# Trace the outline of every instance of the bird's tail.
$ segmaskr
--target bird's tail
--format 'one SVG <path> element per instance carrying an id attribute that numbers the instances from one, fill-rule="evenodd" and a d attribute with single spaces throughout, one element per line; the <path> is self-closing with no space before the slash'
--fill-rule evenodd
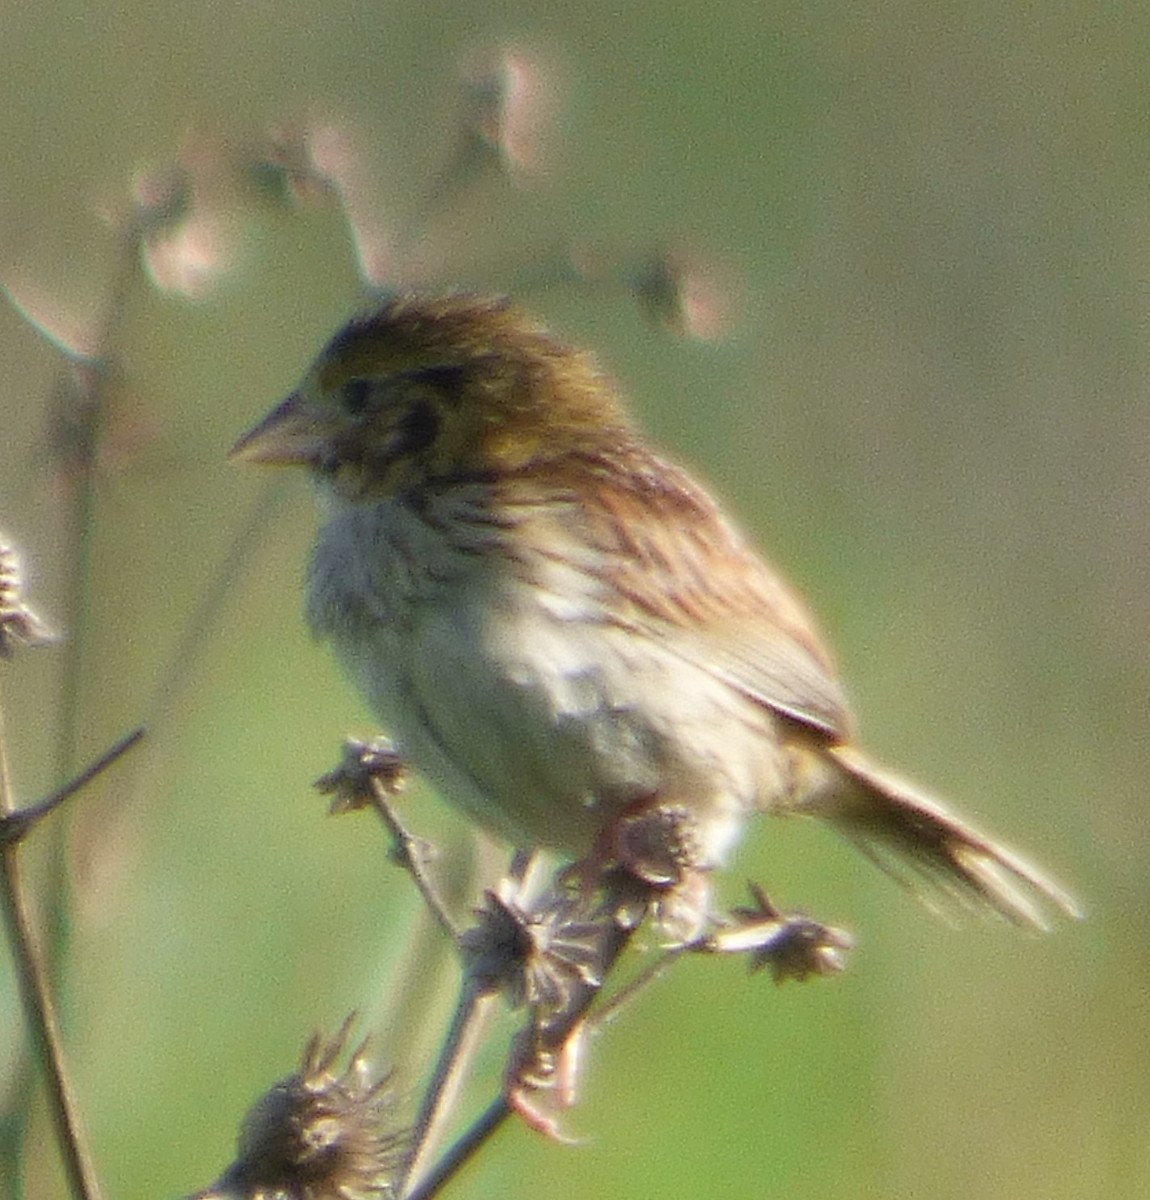
<path id="1" fill-rule="evenodd" d="M 929 905 L 938 900 L 956 901 L 963 908 L 995 912 L 1016 925 L 1048 930 L 1052 911 L 1075 917 L 1083 915 L 1075 898 L 1051 878 L 1006 847 L 983 834 L 908 783 L 873 763 L 854 747 L 843 745 L 822 748 L 821 761 L 832 768 L 830 777 L 819 781 L 799 810 L 823 818 L 887 873 L 916 894 Z"/>

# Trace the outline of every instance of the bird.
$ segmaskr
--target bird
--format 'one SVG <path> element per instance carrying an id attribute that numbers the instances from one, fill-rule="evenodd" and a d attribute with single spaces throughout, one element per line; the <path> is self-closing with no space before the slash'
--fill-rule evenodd
<path id="1" fill-rule="evenodd" d="M 501 296 L 399 290 L 352 319 L 328 341 L 293 392 L 237 440 L 231 455 L 238 462 L 305 467 L 314 483 L 322 520 L 306 573 L 306 618 L 314 635 L 330 643 L 345 672 L 405 755 L 443 797 L 484 830 L 516 847 L 551 851 L 597 871 L 621 868 L 653 893 L 708 895 L 712 873 L 726 864 L 752 813 L 818 817 L 932 907 L 993 913 L 1016 925 L 1046 930 L 1054 914 L 1080 915 L 1075 897 L 1040 869 L 865 753 L 855 742 L 852 715 L 830 656 L 805 603 L 697 480 L 653 448 L 630 416 L 620 389 L 594 356 L 563 341 Z"/>

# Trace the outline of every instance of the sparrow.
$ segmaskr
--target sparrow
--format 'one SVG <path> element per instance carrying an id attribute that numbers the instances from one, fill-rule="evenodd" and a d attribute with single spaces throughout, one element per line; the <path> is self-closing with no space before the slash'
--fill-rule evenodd
<path id="1" fill-rule="evenodd" d="M 373 713 L 439 793 L 484 829 L 517 847 L 550 849 L 595 871 L 622 868 L 651 890 L 703 894 L 754 812 L 819 817 L 922 898 L 996 913 L 1017 925 L 1046 929 L 1052 913 L 1079 914 L 1074 898 L 1038 868 L 867 756 L 854 742 L 851 714 L 829 654 L 804 603 L 693 477 L 651 448 L 628 414 L 619 390 L 593 357 L 562 342 L 502 298 L 399 292 L 349 322 L 325 345 L 296 390 L 238 440 L 231 455 L 242 462 L 305 467 L 314 484 L 322 516 L 306 579 L 306 621 L 329 644 Z"/>

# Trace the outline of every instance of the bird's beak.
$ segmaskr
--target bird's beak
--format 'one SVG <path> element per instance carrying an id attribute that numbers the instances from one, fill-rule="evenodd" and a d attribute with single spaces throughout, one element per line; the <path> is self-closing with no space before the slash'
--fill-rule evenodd
<path id="1" fill-rule="evenodd" d="M 273 465 L 298 465 L 318 462 L 330 442 L 331 432 L 323 418 L 312 409 L 298 393 L 292 393 L 265 417 L 240 437 L 229 453 L 229 459 L 240 462 Z"/>

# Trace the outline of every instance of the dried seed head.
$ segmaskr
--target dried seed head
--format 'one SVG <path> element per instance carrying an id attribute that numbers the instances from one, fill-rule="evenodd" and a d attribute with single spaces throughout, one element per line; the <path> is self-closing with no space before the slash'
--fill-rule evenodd
<path id="1" fill-rule="evenodd" d="M 379 185 L 372 177 L 370 156 L 363 154 L 354 130 L 340 119 L 305 117 L 283 122 L 268 129 L 263 146 L 250 158 L 250 171 L 261 191 L 277 203 L 294 208 L 334 207 L 342 211 L 363 281 L 376 288 L 393 276 L 391 236 L 379 221 L 376 200 Z"/>
<path id="2" fill-rule="evenodd" d="M 0 658 L 10 657 L 16 645 L 35 646 L 47 644 L 55 640 L 55 636 L 49 627 L 23 600 L 23 570 L 18 552 L 0 537 Z"/>
<path id="3" fill-rule="evenodd" d="M 119 225 L 135 230 L 142 237 L 176 225 L 187 217 L 193 207 L 194 181 L 186 166 L 178 161 L 159 167 L 139 172 L 132 181 L 130 192 L 130 209 L 119 216 Z"/>
<path id="4" fill-rule="evenodd" d="M 487 980 L 492 990 L 502 990 L 513 1008 L 526 1005 L 538 1010 L 544 1019 L 567 1011 L 575 1001 L 601 985 L 612 948 L 618 938 L 618 923 L 607 909 L 589 914 L 583 900 L 560 887 L 548 891 L 537 904 L 527 909 L 520 904 L 514 885 L 504 880 L 498 890 L 487 890 L 482 908 L 476 910 L 477 924 L 460 936 L 459 943 L 470 973 Z"/>
<path id="5" fill-rule="evenodd" d="M 589 284 L 623 289 L 636 303 L 647 322 L 674 337 L 704 341 L 719 341 L 733 331 L 742 302 L 736 274 L 728 267 L 687 250 L 659 247 L 643 252 L 588 243 L 575 245 L 570 251 L 565 277 Z"/>
<path id="6" fill-rule="evenodd" d="M 813 975 L 830 975 L 842 971 L 846 964 L 846 952 L 854 946 L 854 940 L 847 932 L 821 923 L 800 913 L 781 913 L 757 884 L 750 884 L 754 905 L 733 910 L 734 925 L 713 934 L 708 941 L 706 949 L 723 953 L 746 953 L 752 972 L 768 967 L 775 983 L 782 983 L 790 978 L 802 982 Z"/>
<path id="7" fill-rule="evenodd" d="M 365 1057 L 366 1043 L 351 1053 L 345 1070 L 338 1074 L 334 1066 L 343 1053 L 354 1013 L 328 1042 L 315 1035 L 307 1045 L 299 1070 L 276 1084 L 260 1097 L 245 1116 L 238 1139 L 237 1158 L 216 1184 L 200 1197 L 236 1196 L 251 1200 L 376 1200 L 393 1196 L 393 1183 L 403 1158 L 405 1137 L 390 1122 L 392 1099 L 386 1076 L 375 1080 Z"/>
<path id="8" fill-rule="evenodd" d="M 394 745 L 384 737 L 367 742 L 349 738 L 344 742 L 342 759 L 337 766 L 317 779 L 314 785 L 320 793 L 331 796 L 330 812 L 337 814 L 366 807 L 373 803 L 373 790 L 378 783 L 388 795 L 398 794 L 406 784 L 406 767 Z"/>

